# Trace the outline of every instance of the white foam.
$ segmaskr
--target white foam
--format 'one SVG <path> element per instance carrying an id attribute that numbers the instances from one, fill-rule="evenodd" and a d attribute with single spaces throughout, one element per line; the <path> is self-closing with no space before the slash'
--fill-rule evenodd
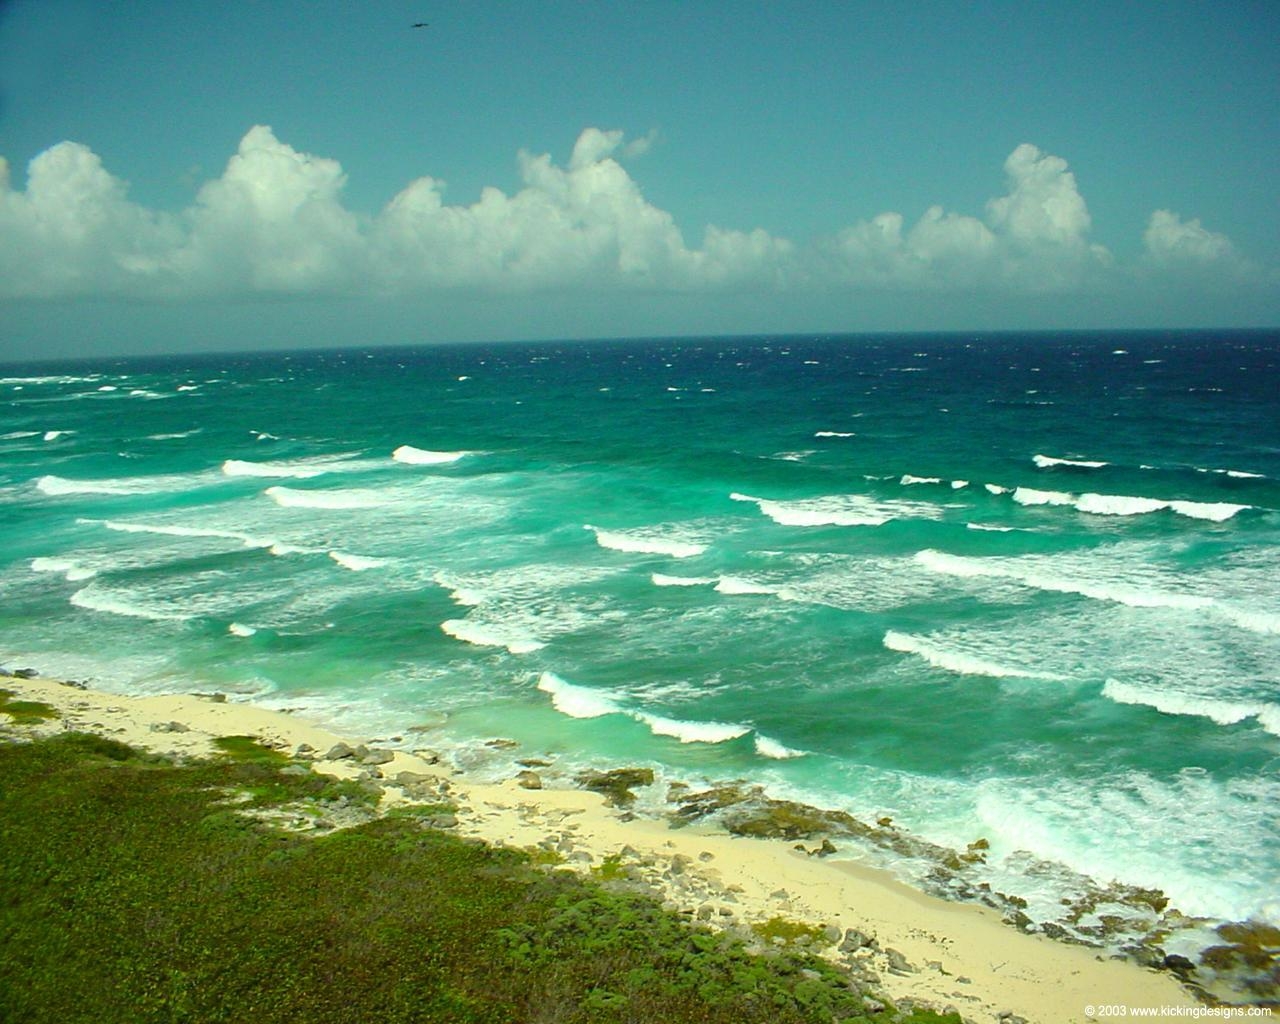
<path id="1" fill-rule="evenodd" d="M 388 564 L 386 559 L 371 557 L 331 550 L 327 554 L 336 564 L 353 571 L 364 571 L 381 567 Z"/>
<path id="2" fill-rule="evenodd" d="M 41 432 L 37 431 L 13 431 L 0 436 L 0 440 L 13 440 L 26 438 L 36 436 Z"/>
<path id="3" fill-rule="evenodd" d="M 970 481 L 966 480 L 953 480 L 950 484 L 951 488 L 955 490 L 963 489 L 969 486 Z"/>
<path id="4" fill-rule="evenodd" d="M 463 619 L 453 619 L 441 623 L 442 631 L 458 640 L 478 646 L 490 646 L 505 647 L 511 654 L 520 654 L 531 653 L 544 647 L 545 643 L 529 638 L 513 637 L 498 627 Z"/>
<path id="5" fill-rule="evenodd" d="M 922 477 L 909 474 L 904 474 L 900 480 L 900 484 L 904 486 L 926 484 L 941 484 L 944 482 L 941 478 L 935 477 Z"/>
<path id="6" fill-rule="evenodd" d="M 117 386 L 113 385 L 102 385 L 96 389 L 100 392 L 114 392 L 119 390 Z"/>
<path id="7" fill-rule="evenodd" d="M 1074 495 L 1063 492 L 1047 491 L 1018 486 L 1013 492 L 1013 500 L 1020 504 L 1029 506 L 1048 505 L 1063 506 L 1074 505 L 1076 499 Z"/>
<path id="8" fill-rule="evenodd" d="M 1240 512 L 1253 506 L 1227 503 L 1207 503 L 1187 501 L 1170 501 L 1168 507 L 1178 514 L 1193 518 L 1218 522 L 1222 522 L 1230 519 Z"/>
<path id="9" fill-rule="evenodd" d="M 1229 477 L 1243 479 L 1266 479 L 1266 475 L 1258 473 L 1245 471 L 1233 470 L 1218 470 Z"/>
<path id="10" fill-rule="evenodd" d="M 236 622 L 231 622 L 228 627 L 228 632 L 232 635 L 239 637 L 246 638 L 255 634 L 258 631 L 253 627 Z"/>
<path id="11" fill-rule="evenodd" d="M 551 672 L 542 672 L 536 688 L 551 695 L 553 705 L 556 710 L 570 717 L 586 719 L 619 713 L 623 710 L 607 692 L 574 685 Z"/>
<path id="12" fill-rule="evenodd" d="M 162 433 L 147 436 L 146 440 L 164 440 L 183 439 L 194 435 L 201 432 L 203 428 L 196 428 L 188 431 L 173 433 Z"/>
<path id="13" fill-rule="evenodd" d="M 688 587 L 713 584 L 717 582 L 716 578 L 698 577 L 682 577 L 672 576 L 656 573 L 652 573 L 651 578 L 654 585 L 662 587 Z"/>
<path id="14" fill-rule="evenodd" d="M 754 737 L 754 748 L 759 755 L 770 759 L 784 760 L 807 756 L 807 751 L 790 748 L 764 735 L 757 732 Z"/>
<path id="15" fill-rule="evenodd" d="M 1097 515 L 1120 516 L 1142 515 L 1170 508 L 1170 503 L 1156 499 L 1116 495 L 1106 495 L 1087 493 L 1080 496 L 1074 504 L 1078 511 Z"/>
<path id="16" fill-rule="evenodd" d="M 762 513 L 780 525 L 796 527 L 849 526 L 879 526 L 897 518 L 940 518 L 944 509 L 929 503 L 901 501 L 879 501 L 863 495 L 837 495 L 787 501 L 779 501 L 754 497 L 734 492 L 730 496 L 732 500 L 755 503 Z"/>
<path id="17" fill-rule="evenodd" d="M 823 430 L 815 432 L 814 436 L 817 438 L 851 438 L 857 435 L 852 432 L 848 432 Z"/>
<path id="18" fill-rule="evenodd" d="M 391 456 L 393 460 L 410 465 L 436 465 L 453 463 L 472 453 L 465 451 L 437 451 L 420 449 L 409 445 L 402 445 L 393 451 Z"/>
<path id="19" fill-rule="evenodd" d="M 384 503 L 374 492 L 350 490 L 301 490 L 275 485 L 265 489 L 264 494 L 281 507 L 335 510 L 371 508 Z"/>
<path id="20" fill-rule="evenodd" d="M 203 537 L 236 540 L 250 547 L 267 547 L 271 541 L 257 539 L 243 533 L 210 528 L 194 527 L 172 524 L 149 524 L 133 523 L 111 520 L 99 520 L 101 525 L 112 531 L 136 534 L 151 534 L 167 536 L 199 538 Z M 93 520 L 78 520 L 85 523 L 94 522 Z"/>
<path id="21" fill-rule="evenodd" d="M 686 541 L 644 530 L 630 531 L 605 530 L 587 524 L 586 529 L 592 531 L 601 547 L 627 553 L 664 555 L 676 558 L 687 558 L 702 554 L 706 549 L 706 545 Z"/>
<path id="22" fill-rule="evenodd" d="M 1045 491 L 1019 486 L 1013 493 L 1013 500 L 1024 505 L 1072 506 L 1082 513 L 1110 516 L 1123 516 L 1142 515 L 1168 510 L 1185 517 L 1218 522 L 1225 521 L 1253 506 L 1228 503 L 1211 503 L 1181 500 L 1171 500 L 1138 496 L 1086 493 L 1077 496 L 1066 492 Z"/>
<path id="23" fill-rule="evenodd" d="M 44 433 L 43 440 L 47 442 L 51 442 L 56 440 L 60 437 L 66 436 L 75 432 L 70 430 L 49 430 Z"/>
<path id="24" fill-rule="evenodd" d="M 737 724 L 711 721 L 689 721 L 673 719 L 641 712 L 630 712 L 631 716 L 647 725 L 655 735 L 673 737 L 683 743 L 703 743 L 716 744 L 737 738 L 751 731 L 745 726 Z"/>
<path id="25" fill-rule="evenodd" d="M 1063 466 L 1093 469 L 1102 468 L 1110 464 L 1104 461 L 1099 461 L 1053 457 L 1040 454 L 1034 454 L 1033 459 L 1034 464 L 1040 468 L 1049 468 L 1057 466 Z"/>
<path id="26" fill-rule="evenodd" d="M 1053 680 L 1061 680 L 1061 676 L 1000 664 L 986 660 L 960 650 L 945 647 L 931 640 L 890 630 L 886 632 L 883 641 L 885 647 L 891 650 L 917 655 L 931 665 L 957 674 L 1004 678 L 1014 677 Z"/>
<path id="27" fill-rule="evenodd" d="M 183 384 L 185 385 L 178 385 L 176 389 L 179 392 L 188 392 L 198 390 L 198 385 Z"/>
<path id="28" fill-rule="evenodd" d="M 154 621 L 185 621 L 189 616 L 174 612 L 160 610 L 139 605 L 120 597 L 111 591 L 99 589 L 92 585 L 72 594 L 69 601 L 74 605 L 84 609 L 122 616 L 146 619 Z"/>
<path id="29" fill-rule="evenodd" d="M 361 461 L 352 460 L 351 454 L 332 454 L 332 456 L 316 456 L 288 462 L 249 462 L 240 458 L 229 458 L 223 464 L 223 475 L 228 476 L 264 477 L 271 479 L 309 480 L 316 476 L 322 476 L 328 472 L 340 472 L 356 470 L 374 465 L 369 460 Z M 270 434 L 259 434 L 256 439 L 263 440 L 267 438 L 279 440 Z"/>
<path id="30" fill-rule="evenodd" d="M 1000 485 L 989 483 L 983 485 L 988 492 L 994 495 L 1001 495 L 1009 493 L 1009 488 Z"/>
<path id="31" fill-rule="evenodd" d="M 1251 718 L 1258 718 L 1261 725 L 1269 732 L 1280 735 L 1280 706 L 1263 702 L 1240 702 L 1177 692 L 1159 691 L 1109 678 L 1103 688 L 1101 695 L 1119 704 L 1149 706 L 1164 714 L 1207 718 L 1219 725 L 1234 725 Z"/>
<path id="32" fill-rule="evenodd" d="M 60 496 L 78 494 L 91 494 L 124 495 L 141 493 L 138 486 L 122 480 L 72 480 L 54 475 L 45 475 L 36 480 L 36 488 L 44 494 L 52 496 Z"/>
<path id="33" fill-rule="evenodd" d="M 76 582 L 90 579 L 97 575 L 97 570 L 83 567 L 73 560 L 61 558 L 45 557 L 33 558 L 30 564 L 31 569 L 36 572 L 44 572 L 61 573 L 68 582 Z"/>
<path id="34" fill-rule="evenodd" d="M 1012 532 L 1018 529 L 1013 527 L 973 523 L 966 523 L 966 528 L 971 530 L 987 532 Z"/>
<path id="35" fill-rule="evenodd" d="M 730 595 L 770 595 L 778 593 L 779 588 L 740 577 L 726 576 L 719 578 L 714 589 L 720 593 Z"/>

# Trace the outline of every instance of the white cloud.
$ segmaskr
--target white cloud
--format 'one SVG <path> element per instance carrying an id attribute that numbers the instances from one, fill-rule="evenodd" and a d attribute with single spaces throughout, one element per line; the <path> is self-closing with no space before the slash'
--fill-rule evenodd
<path id="1" fill-rule="evenodd" d="M 1022 143 L 1005 162 L 1009 193 L 987 202 L 986 221 L 933 206 L 905 233 L 905 219 L 897 212 L 887 212 L 841 231 L 826 252 L 834 259 L 825 269 L 851 285 L 941 289 L 992 287 L 1034 292 L 1076 287 L 1113 261 L 1105 248 L 1086 241 L 1092 220 L 1065 161 Z"/>
<path id="2" fill-rule="evenodd" d="M 1161 209 L 1153 212 L 1143 236 L 1147 256 L 1156 263 L 1183 266 L 1189 266 L 1235 262 L 1239 258 L 1230 240 L 1224 235 L 1206 230 L 1197 218 L 1184 222 L 1176 213 Z"/>
<path id="3" fill-rule="evenodd" d="M 620 160 L 647 152 L 655 136 L 628 141 L 622 132 L 588 128 L 580 134 L 564 166 L 545 154 L 519 153 L 520 186 L 512 195 L 487 187 L 471 205 L 447 205 L 444 182 L 426 175 L 411 182 L 374 217 L 357 216 L 342 204 L 345 173 L 335 160 L 299 152 L 259 125 L 248 132 L 220 176 L 202 185 L 189 209 L 175 214 L 151 211 L 128 200 L 126 184 L 110 174 L 88 147 L 66 141 L 39 155 L 29 165 L 25 190 L 13 189 L 6 164 L 0 161 L 0 298 L 111 295 L 164 299 L 201 295 L 308 294 L 411 294 L 457 288 L 494 293 L 542 290 L 793 293 L 850 289 L 929 290 L 1002 290 L 1024 294 L 1073 291 L 1120 275 L 1106 249 L 1089 241 L 1091 218 L 1068 163 L 1029 144 L 1019 145 L 1004 163 L 1008 191 L 986 205 L 983 219 L 933 206 L 910 227 L 901 213 L 886 212 L 803 247 L 764 231 L 705 227 L 699 247 L 690 247 L 670 213 L 649 203 Z M 1141 270 L 1147 275 L 1244 265 L 1227 239 L 1162 209 L 1151 216 Z"/>

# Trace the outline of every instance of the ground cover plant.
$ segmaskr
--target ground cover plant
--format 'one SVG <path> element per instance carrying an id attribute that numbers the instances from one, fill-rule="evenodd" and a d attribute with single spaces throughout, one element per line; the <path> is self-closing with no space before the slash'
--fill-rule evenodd
<path id="1" fill-rule="evenodd" d="M 959 1021 L 958 1017 L 870 1005 L 842 971 L 792 948 L 752 956 L 739 943 L 665 913 L 650 897 L 532 864 L 526 855 L 456 838 L 406 813 L 314 836 L 291 833 L 244 812 L 350 801 L 359 788 L 297 769 L 242 737 L 223 743 L 216 758 L 176 765 L 99 736 L 67 733 L 33 743 L 0 743 L 0 1021 L 116 1024 L 252 1022 L 409 1022 L 571 1024 L 716 1022 Z"/>

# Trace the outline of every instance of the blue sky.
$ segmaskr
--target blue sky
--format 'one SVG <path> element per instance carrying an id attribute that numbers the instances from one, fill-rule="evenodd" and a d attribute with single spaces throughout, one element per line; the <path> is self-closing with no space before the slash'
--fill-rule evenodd
<path id="1" fill-rule="evenodd" d="M 1280 323 L 1280 4 L 1259 3 L 735 3 L 245 2 L 224 4 L 11 0 L 0 5 L 0 154 L 9 164 L 0 196 L 0 357 L 504 338 L 808 331 L 1266 325 Z"/>

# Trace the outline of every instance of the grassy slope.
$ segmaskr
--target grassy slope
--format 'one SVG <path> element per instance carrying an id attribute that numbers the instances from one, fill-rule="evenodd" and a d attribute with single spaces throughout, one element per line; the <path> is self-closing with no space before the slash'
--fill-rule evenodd
<path id="1" fill-rule="evenodd" d="M 237 813 L 227 794 L 248 794 L 257 807 L 359 794 L 314 775 L 280 774 L 282 758 L 242 744 L 218 760 L 174 767 L 102 738 L 70 733 L 32 744 L 0 744 L 0 1021 L 145 1024 L 149 1022 L 478 1022 L 734 1022 L 860 1021 L 871 1016 L 845 976 L 823 962 L 784 950 L 763 958 L 664 912 L 649 898 L 532 867 L 526 858 L 425 828 L 411 816 L 389 817 L 316 838 L 286 834 Z M 875 1021 L 959 1021 L 922 1012 L 906 1015 L 888 1008 Z"/>

